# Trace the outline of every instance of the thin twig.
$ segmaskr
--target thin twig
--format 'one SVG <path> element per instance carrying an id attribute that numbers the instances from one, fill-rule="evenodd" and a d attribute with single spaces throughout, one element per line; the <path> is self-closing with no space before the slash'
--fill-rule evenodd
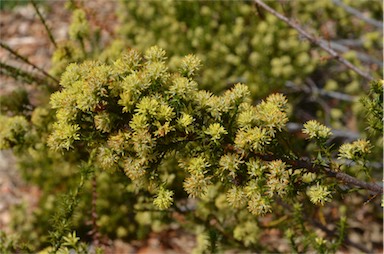
<path id="1" fill-rule="evenodd" d="M 336 172 L 331 169 L 328 167 L 321 167 L 314 165 L 311 163 L 307 161 L 301 160 L 303 161 L 292 161 L 291 164 L 297 167 L 301 168 L 305 167 L 308 170 L 312 172 L 318 172 L 325 171 L 328 176 L 333 177 L 351 186 L 354 186 L 359 187 L 363 189 L 369 190 L 376 194 L 383 195 L 383 187 L 378 185 L 374 183 L 370 183 L 359 180 L 345 173 L 341 172 Z"/>
<path id="2" fill-rule="evenodd" d="M 306 94 L 311 94 L 316 93 L 319 95 L 326 97 L 343 101 L 352 102 L 357 102 L 359 98 L 357 96 L 353 96 L 343 93 L 335 91 L 328 91 L 317 87 L 315 91 L 306 86 L 300 86 L 296 84 L 291 81 L 287 81 L 285 84 L 286 87 L 290 89 L 290 91 L 295 92 L 302 92 Z"/>
<path id="3" fill-rule="evenodd" d="M 383 187 L 378 185 L 379 184 L 365 182 L 357 179 L 345 173 L 341 172 L 337 172 L 326 166 L 319 166 L 312 163 L 311 161 L 302 159 L 298 160 L 294 160 L 283 158 L 278 158 L 280 159 L 289 165 L 294 169 L 300 169 L 304 168 L 310 172 L 317 173 L 324 172 L 327 176 L 335 178 L 349 186 L 355 186 L 373 192 L 374 194 L 383 195 Z M 257 156 L 266 161 L 270 161 L 279 159 L 272 155 L 257 154 Z"/>
<path id="4" fill-rule="evenodd" d="M 43 81 L 44 82 L 41 78 L 36 76 L 31 73 L 3 62 L 0 59 L 0 74 L 6 76 L 14 78 L 16 80 L 21 80 L 30 84 L 35 83 L 40 85 Z"/>
<path id="5" fill-rule="evenodd" d="M 59 80 L 58 80 L 54 77 L 41 68 L 30 62 L 26 57 L 22 56 L 15 51 L 7 45 L 5 43 L 1 42 L 0 41 L 0 46 L 9 52 L 17 58 L 24 62 L 25 63 L 31 66 L 35 69 L 39 71 L 45 76 L 49 78 L 55 82 L 57 84 L 59 84 Z"/>
<path id="6" fill-rule="evenodd" d="M 267 5 L 261 0 L 254 0 L 254 2 L 278 18 L 283 21 L 296 30 L 313 44 L 317 45 L 327 52 L 334 58 L 361 76 L 369 81 L 375 80 L 374 79 L 370 74 L 363 71 L 341 56 L 335 51 L 329 47 L 320 39 L 318 39 L 313 36 L 307 32 L 300 26 L 288 18 L 277 12 L 273 9 Z"/>
<path id="7" fill-rule="evenodd" d="M 371 64 L 376 64 L 380 66 L 381 67 L 383 67 L 383 65 L 382 61 L 371 56 L 362 52 L 356 51 L 355 50 L 356 56 L 360 61 Z M 329 43 L 330 47 L 337 51 L 338 51 L 342 53 L 352 50 L 350 48 L 335 41 L 329 41 L 321 40 L 322 43 Z"/>
<path id="8" fill-rule="evenodd" d="M 338 39 L 331 42 L 333 42 L 340 45 L 348 47 L 360 47 L 360 48 L 364 46 L 364 43 L 362 39 Z"/>
<path id="9" fill-rule="evenodd" d="M 38 8 L 34 0 L 30 0 L 30 1 L 32 4 L 36 12 L 44 26 L 46 31 L 47 31 L 50 41 L 52 42 L 55 48 L 57 48 L 57 44 L 53 37 L 53 36 L 50 29 L 49 28 L 46 23 L 44 18 Z"/>
<path id="10" fill-rule="evenodd" d="M 334 4 L 335 4 L 341 7 L 347 12 L 355 16 L 369 24 L 374 26 L 381 29 L 380 30 L 382 33 L 383 24 L 382 22 L 375 20 L 365 16 L 365 15 L 356 9 L 345 4 L 342 1 L 338 0 L 332 0 Z"/>

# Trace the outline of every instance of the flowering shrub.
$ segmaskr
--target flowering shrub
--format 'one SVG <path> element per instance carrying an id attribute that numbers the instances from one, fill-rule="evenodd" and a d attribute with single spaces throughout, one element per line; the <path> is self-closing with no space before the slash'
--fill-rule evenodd
<path id="1" fill-rule="evenodd" d="M 113 239 L 144 239 L 151 231 L 159 232 L 176 226 L 197 234 L 195 252 L 215 251 L 219 248 L 234 248 L 272 252 L 280 251 L 278 247 L 259 242 L 272 229 L 276 229 L 292 251 L 335 251 L 352 243 L 347 237 L 347 217 L 353 215 L 355 207 L 348 210 L 343 204 L 345 195 L 369 200 L 374 214 L 381 210 L 375 197 L 382 195 L 383 188 L 372 181 L 377 178 L 371 166 L 381 148 L 373 139 L 382 128 L 382 81 L 371 81 L 371 93 L 364 98 L 368 122 L 372 135 L 348 142 L 338 140 L 336 127 L 343 125 L 337 112 L 330 110 L 333 121 L 322 124 L 326 118 L 321 110 L 314 110 L 313 115 L 295 134 L 289 128 L 289 121 L 301 119 L 291 112 L 303 106 L 297 97 L 274 91 L 292 81 L 302 83 L 322 71 L 327 74 L 321 61 L 311 58 L 310 42 L 299 40 L 299 34 L 272 16 L 264 17 L 257 25 L 251 26 L 255 7 L 248 3 L 240 4 L 227 2 L 221 5 L 199 2 L 124 2 L 119 31 L 121 37 L 102 50 L 92 48 L 97 42 L 84 10 L 75 7 L 69 33 L 70 41 L 57 45 L 50 74 L 60 76 L 60 86 L 52 86 L 47 96 L 50 102 L 32 106 L 23 90 L 14 92 L 11 100 L 5 100 L 0 119 L 0 149 L 13 148 L 24 176 L 43 190 L 40 205 L 31 217 L 24 217 L 22 208 L 18 209 L 14 220 L 18 227 L 21 238 L 35 242 L 28 247 L 34 251 L 47 247 L 47 230 L 50 230 L 51 252 L 86 251 L 87 232 L 91 232 L 93 244 L 100 245 L 100 235 Z M 358 81 L 355 73 L 349 70 L 336 80 L 353 88 Z M 311 19 L 308 13 L 318 13 L 315 7 L 299 7 L 294 5 L 286 11 L 302 13 L 303 20 Z M 321 81 L 326 88 L 323 93 L 336 89 L 330 74 Z M 205 18 L 196 20 L 196 15 L 187 15 L 190 7 Z M 362 31 L 361 26 L 349 26 L 345 33 Z M 336 12 L 335 16 L 347 21 L 344 12 Z M 320 92 L 314 89 L 310 96 L 316 99 Z M 371 201 L 367 195 L 362 189 L 374 194 Z M 60 192 L 68 193 L 64 198 L 57 198 Z M 377 39 L 373 33 L 370 43 L 375 44 Z M 324 226 L 328 223 L 333 226 L 332 232 Z M 319 235 L 317 228 L 322 229 L 327 235 Z M 332 98 L 348 98 L 330 93 Z M 185 38 L 177 32 L 185 29 Z M 350 56 L 360 66 L 357 56 Z M 325 210 L 332 217 L 324 219 Z M 333 15 L 328 8 L 325 15 Z M 319 217 L 320 224 L 311 217 Z M 324 5 L 322 0 L 313 5 Z M 133 48 L 124 50 L 128 44 Z M 157 37 L 160 32 L 165 38 Z"/>

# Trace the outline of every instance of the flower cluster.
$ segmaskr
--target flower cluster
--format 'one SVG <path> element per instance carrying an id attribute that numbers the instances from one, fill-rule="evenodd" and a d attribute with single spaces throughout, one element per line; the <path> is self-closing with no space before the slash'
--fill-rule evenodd
<path id="1" fill-rule="evenodd" d="M 360 139 L 362 140 L 358 140 L 351 143 L 343 144 L 339 149 L 339 158 L 342 158 L 356 161 L 359 160 L 364 159 L 371 151 L 372 146 L 371 146 L 369 141 L 368 140 L 364 140 Z"/>
<path id="2" fill-rule="evenodd" d="M 167 190 L 163 188 L 160 188 L 160 189 L 157 196 L 154 200 L 153 202 L 159 209 L 163 210 L 168 208 L 172 205 L 173 199 L 172 197 L 174 193 L 172 192 L 174 191 Z"/>
<path id="3" fill-rule="evenodd" d="M 317 205 L 324 205 L 326 201 L 327 202 L 330 201 L 331 195 L 331 191 L 328 190 L 328 187 L 321 185 L 320 186 L 318 182 L 317 184 L 312 186 L 307 189 L 307 194 L 309 197 L 311 202 Z"/>
<path id="4" fill-rule="evenodd" d="M 311 120 L 307 122 L 304 125 L 303 133 L 308 135 L 309 139 L 313 139 L 322 141 L 327 139 L 332 135 L 331 130 L 331 129 L 321 124 L 315 120 Z"/>

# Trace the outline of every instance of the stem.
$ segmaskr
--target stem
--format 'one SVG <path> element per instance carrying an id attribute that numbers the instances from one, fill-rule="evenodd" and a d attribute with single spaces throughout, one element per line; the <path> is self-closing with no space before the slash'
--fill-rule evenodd
<path id="1" fill-rule="evenodd" d="M 39 77 L 33 75 L 33 74 L 13 66 L 5 63 L 0 60 L 0 74 L 3 75 L 14 78 L 16 80 L 21 80 L 30 84 L 35 83 L 40 84 L 45 82 Z"/>
<path id="2" fill-rule="evenodd" d="M 311 162 L 306 160 L 293 160 L 282 158 L 276 158 L 271 155 L 265 155 L 257 154 L 257 156 L 263 160 L 268 161 L 279 159 L 290 165 L 294 169 L 299 169 L 306 168 L 309 172 L 318 173 L 325 172 L 327 176 L 336 178 L 340 181 L 345 183 L 350 186 L 354 186 L 371 191 L 375 194 L 379 195 L 383 195 L 383 187 L 378 185 L 374 183 L 370 183 L 359 180 L 345 173 L 333 171 L 331 168 L 322 166 L 315 165 Z"/>
<path id="3" fill-rule="evenodd" d="M 21 60 L 25 63 L 31 66 L 35 69 L 39 71 L 47 77 L 54 81 L 57 84 L 59 84 L 59 80 L 58 80 L 54 77 L 48 73 L 44 70 L 34 64 L 29 61 L 26 57 L 22 56 L 15 51 L 7 45 L 4 43 L 0 42 L 0 46 L 9 52 L 17 58 Z"/>
<path id="4" fill-rule="evenodd" d="M 324 44 L 322 39 L 318 39 L 313 36 L 309 33 L 305 31 L 302 27 L 297 24 L 296 24 L 291 20 L 283 15 L 277 12 L 273 9 L 267 5 L 261 0 L 254 0 L 255 3 L 281 20 L 296 30 L 302 35 L 306 38 L 312 43 L 318 46 L 327 52 L 334 58 L 346 66 L 350 69 L 354 71 L 361 76 L 369 81 L 375 80 L 374 79 L 370 74 L 363 71 L 341 56 L 335 51 L 332 48 L 328 47 L 326 43 L 325 42 Z"/>
<path id="5" fill-rule="evenodd" d="M 34 0 L 30 0 L 30 1 L 32 4 L 36 12 L 44 26 L 46 31 L 47 31 L 50 41 L 52 42 L 55 48 L 57 48 L 57 44 L 53 37 L 53 36 L 50 29 L 48 27 L 46 23 L 44 18 L 38 8 Z"/>
<path id="6" fill-rule="evenodd" d="M 366 17 L 364 14 L 354 8 L 347 5 L 342 2 L 343 1 L 337 0 L 332 0 L 333 3 L 339 6 L 345 10 L 347 12 L 355 16 L 369 24 L 374 26 L 380 29 L 381 33 L 382 32 L 383 24 L 382 22 Z"/>

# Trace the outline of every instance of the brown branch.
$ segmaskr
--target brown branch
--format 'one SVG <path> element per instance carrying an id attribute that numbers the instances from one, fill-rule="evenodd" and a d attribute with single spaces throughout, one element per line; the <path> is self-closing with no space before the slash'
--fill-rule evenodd
<path id="1" fill-rule="evenodd" d="M 325 173 L 327 176 L 336 178 L 338 180 L 350 186 L 360 187 L 360 188 L 368 190 L 374 193 L 374 194 L 383 195 L 383 187 L 378 185 L 374 183 L 370 183 L 359 180 L 345 173 L 341 172 L 337 172 L 326 166 L 322 166 L 316 165 L 309 161 L 305 160 L 301 160 L 281 159 L 283 161 L 288 164 L 294 169 L 300 169 L 304 168 L 310 172 L 317 173 Z M 266 161 L 270 161 L 278 159 L 274 156 L 270 155 L 263 155 L 257 154 L 257 156 Z"/>
<path id="2" fill-rule="evenodd" d="M 26 82 L 30 84 L 34 83 L 39 84 L 43 83 L 45 81 L 40 77 L 38 76 L 33 73 L 29 72 L 8 64 L 0 60 L 0 75 L 5 75 L 3 76 L 11 77 L 16 80 L 20 80 Z"/>
<path id="3" fill-rule="evenodd" d="M 380 32 L 382 32 L 383 27 L 383 23 L 374 19 L 367 17 L 362 13 L 356 9 L 343 3 L 342 1 L 338 0 L 332 0 L 333 3 L 339 6 L 345 10 L 347 12 L 353 15 L 369 24 L 379 28 Z"/>
<path id="4" fill-rule="evenodd" d="M 32 4 L 38 16 L 45 28 L 45 30 L 46 30 L 50 40 L 53 44 L 55 48 L 57 48 L 57 44 L 53 37 L 52 33 L 51 32 L 51 31 L 46 23 L 44 18 L 38 8 L 34 0 L 30 0 L 30 1 Z"/>
<path id="5" fill-rule="evenodd" d="M 57 84 L 59 84 L 59 80 L 58 80 L 54 77 L 41 68 L 30 62 L 26 57 L 22 56 L 15 51 L 7 45 L 5 43 L 1 42 L 0 41 L 0 46 L 9 52 L 17 58 L 24 62 L 25 63 L 31 66 L 35 69 L 42 73 L 45 76 L 49 78 L 55 82 Z"/>
<path id="6" fill-rule="evenodd" d="M 329 47 L 320 39 L 318 39 L 313 36 L 302 28 L 302 27 L 295 23 L 291 20 L 283 15 L 277 12 L 266 4 L 261 0 L 254 0 L 255 3 L 260 6 L 264 9 L 296 30 L 303 36 L 309 40 L 312 43 L 319 46 L 321 48 L 327 52 L 334 58 L 346 66 L 350 69 L 354 71 L 361 76 L 369 81 L 375 80 L 374 79 L 370 74 L 363 71 L 341 56 L 334 50 L 333 49 Z"/>

